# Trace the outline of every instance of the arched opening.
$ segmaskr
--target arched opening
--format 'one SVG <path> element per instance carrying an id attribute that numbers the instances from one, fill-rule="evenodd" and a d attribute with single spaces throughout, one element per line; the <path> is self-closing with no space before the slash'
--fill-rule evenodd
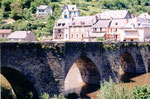
<path id="1" fill-rule="evenodd" d="M 1 67 L 1 73 L 7 80 L 10 84 L 12 88 L 12 91 L 13 89 L 15 96 L 16 94 L 17 99 L 27 99 L 31 98 L 33 99 L 37 99 L 38 97 L 37 93 L 35 89 L 29 80 L 20 72 L 14 69 L 7 67 Z M 3 97 L 4 99 L 6 98 L 4 97 Z"/>
<path id="2" fill-rule="evenodd" d="M 120 77 L 120 81 L 125 82 L 132 82 L 131 78 L 135 77 L 137 74 L 136 73 L 136 69 L 135 62 L 131 54 L 130 54 L 126 52 L 122 54 L 120 58 L 120 68 L 119 73 Z"/>
<path id="3" fill-rule="evenodd" d="M 85 97 L 86 95 L 87 94 L 95 91 L 99 89 L 100 87 L 100 82 L 101 78 L 98 70 L 96 66 L 92 61 L 92 60 L 87 57 L 80 57 L 79 59 L 75 61 L 75 62 L 70 69 L 66 77 L 65 82 L 65 90 L 66 94 L 71 93 L 75 93 L 82 97 Z"/>

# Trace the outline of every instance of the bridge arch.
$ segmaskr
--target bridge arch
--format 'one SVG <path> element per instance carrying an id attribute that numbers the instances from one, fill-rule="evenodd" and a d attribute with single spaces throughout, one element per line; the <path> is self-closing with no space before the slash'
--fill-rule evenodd
<path id="1" fill-rule="evenodd" d="M 82 56 L 77 59 L 75 61 L 69 68 L 67 72 L 66 70 L 65 84 L 64 82 L 65 91 L 69 91 L 73 89 L 75 89 L 80 86 L 78 86 L 79 83 L 81 87 L 82 84 L 98 84 L 99 86 L 101 79 L 100 73 L 96 65 L 89 57 L 85 56 Z M 79 89 L 76 91 L 80 90 L 82 89 Z M 96 89 L 92 91 L 98 90 Z"/>
<path id="2" fill-rule="evenodd" d="M 7 80 L 10 84 L 15 94 L 18 99 L 26 99 L 30 97 L 34 98 L 32 99 L 37 99 L 38 97 L 38 95 L 34 87 L 24 74 L 23 74 L 18 70 L 8 67 L 1 67 L 1 73 Z"/>
<path id="3" fill-rule="evenodd" d="M 128 73 L 136 73 L 136 68 L 135 61 L 133 57 L 130 53 L 126 52 L 124 52 L 120 57 L 120 64 L 123 71 L 123 72 Z"/>

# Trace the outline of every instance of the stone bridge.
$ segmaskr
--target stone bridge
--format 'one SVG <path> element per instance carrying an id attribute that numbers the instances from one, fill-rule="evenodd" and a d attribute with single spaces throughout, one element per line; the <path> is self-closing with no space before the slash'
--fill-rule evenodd
<path id="1" fill-rule="evenodd" d="M 80 72 L 83 82 L 93 84 L 98 84 L 105 79 L 105 80 L 109 80 L 110 76 L 115 82 L 119 82 L 119 72 L 121 67 L 124 72 L 135 73 L 145 73 L 150 71 L 150 42 L 121 42 L 117 43 L 95 42 L 62 42 L 58 43 L 54 42 L 38 42 L 28 43 L 30 42 L 23 43 L 7 42 L 5 43 L 0 43 L 0 58 L 1 74 L 9 81 L 13 88 L 15 92 L 20 90 L 15 88 L 18 86 L 22 86 L 28 90 L 24 91 L 27 92 L 32 91 L 36 99 L 42 92 L 48 92 L 52 96 L 55 94 L 63 93 L 66 91 L 65 86 L 65 81 L 68 74 L 74 63 L 77 66 Z"/>

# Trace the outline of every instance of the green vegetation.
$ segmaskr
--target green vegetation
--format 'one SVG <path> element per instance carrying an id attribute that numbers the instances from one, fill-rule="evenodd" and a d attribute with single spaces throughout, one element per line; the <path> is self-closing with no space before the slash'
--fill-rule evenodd
<path id="1" fill-rule="evenodd" d="M 131 92 L 129 90 L 122 86 L 117 87 L 115 83 L 110 79 L 110 81 L 109 82 L 105 81 L 104 81 L 103 85 L 101 82 L 101 87 L 100 91 L 103 93 L 101 95 L 99 92 L 98 97 L 101 99 L 130 99 L 131 97 L 131 93 L 130 95 Z"/>
<path id="2" fill-rule="evenodd" d="M 145 85 L 141 87 L 137 87 L 136 85 L 133 89 L 134 90 L 129 89 L 124 86 L 122 85 L 124 84 L 116 85 L 110 78 L 110 81 L 109 82 L 105 81 L 103 82 L 105 83 L 101 83 L 101 87 L 98 94 L 98 98 L 103 99 L 150 99 L 150 85 L 149 87 L 146 85 Z"/>
<path id="3" fill-rule="evenodd" d="M 149 87 L 146 85 L 145 85 L 141 87 L 137 87 L 137 86 L 134 88 L 132 93 L 133 93 L 134 98 L 132 99 L 150 99 L 150 87 Z"/>
<path id="4" fill-rule="evenodd" d="M 98 37 L 97 36 L 96 41 L 105 41 L 105 38 L 103 37 Z"/>
<path id="5" fill-rule="evenodd" d="M 28 29 L 29 30 L 34 29 L 34 32 L 37 37 L 46 36 L 51 36 L 52 34 L 54 25 L 56 20 L 60 18 L 61 16 L 62 7 L 66 4 L 76 4 L 81 12 L 81 14 L 82 16 L 93 15 L 97 13 L 99 13 L 105 10 L 127 9 L 132 13 L 130 14 L 138 14 L 138 15 L 144 12 L 146 12 L 150 13 L 150 1 L 148 0 L 0 0 L 0 29 L 12 29 L 16 31 L 17 30 L 24 30 Z M 53 11 L 53 15 L 49 16 L 46 20 L 42 20 L 35 17 L 36 7 L 40 5 L 48 5 L 52 7 Z M 7 24 L 9 23 L 2 21 L 5 19 L 10 19 L 10 18 L 15 20 L 15 22 L 11 24 Z"/>

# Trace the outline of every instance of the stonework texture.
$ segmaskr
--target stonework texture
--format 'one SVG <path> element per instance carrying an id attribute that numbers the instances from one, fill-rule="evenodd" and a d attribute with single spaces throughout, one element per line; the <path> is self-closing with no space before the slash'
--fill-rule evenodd
<path id="1" fill-rule="evenodd" d="M 31 82 L 33 86 L 36 90 L 39 96 L 43 92 L 48 92 L 52 96 L 55 94 L 64 93 L 64 82 L 67 75 L 73 64 L 76 63 L 81 73 L 82 78 L 84 82 L 89 83 L 97 84 L 104 80 L 109 80 L 110 76 L 115 82 L 119 82 L 119 68 L 121 67 L 124 72 L 135 73 L 144 73 L 148 72 L 150 67 L 149 64 L 150 54 L 149 56 L 150 50 L 150 43 L 147 42 L 143 43 L 130 42 L 122 43 L 124 42 L 116 43 L 91 42 L 69 42 L 59 43 L 49 42 L 41 43 L 43 42 L 31 43 L 19 43 L 11 42 L 13 43 L 7 42 L 9 43 L 0 43 L 0 57 L 1 59 L 0 66 L 4 68 L 11 68 L 16 70 L 20 72 Z M 3 71 L 3 69 L 0 70 Z"/>

